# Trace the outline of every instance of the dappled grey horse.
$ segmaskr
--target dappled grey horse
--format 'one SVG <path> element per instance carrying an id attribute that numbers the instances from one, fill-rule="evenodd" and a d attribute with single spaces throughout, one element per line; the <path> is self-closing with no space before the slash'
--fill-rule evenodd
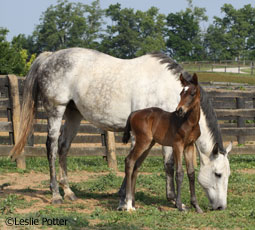
<path id="1" fill-rule="evenodd" d="M 41 54 L 34 62 L 27 77 L 24 90 L 19 140 L 15 145 L 10 154 L 13 159 L 17 158 L 23 149 L 32 126 L 39 96 L 41 98 L 48 117 L 47 153 L 50 169 L 50 185 L 52 193 L 52 203 L 61 203 L 62 201 L 57 180 L 55 164 L 57 153 L 59 154 L 60 174 L 59 184 L 63 187 L 65 198 L 72 200 L 77 199 L 69 186 L 67 175 L 67 153 L 80 125 L 80 121 L 84 118 L 96 126 L 108 131 L 123 131 L 129 114 L 133 111 L 149 107 L 159 107 L 170 112 L 174 111 L 180 99 L 182 88 L 179 77 L 181 73 L 188 82 L 191 76 L 181 68 L 178 64 L 168 57 L 162 54 L 150 54 L 128 60 L 118 59 L 94 50 L 78 48 L 71 48 L 52 53 L 48 52 Z M 201 114 L 199 123 L 201 131 L 201 135 L 196 143 L 197 148 L 200 153 L 200 159 L 201 165 L 198 178 L 199 182 L 206 192 L 213 209 L 224 209 L 227 204 L 227 190 L 230 171 L 229 162 L 227 156 L 231 146 L 224 150 L 221 135 L 215 114 L 206 94 L 201 87 Z M 166 193 L 167 199 L 174 202 L 176 198 L 174 183 L 174 164 L 171 147 L 163 147 L 164 162 L 166 174 Z M 120 192 L 120 208 L 125 208 L 125 179 Z M 213 148 L 217 142 L 219 147 L 218 151 L 212 153 Z M 65 123 L 61 131 L 61 121 L 65 114 Z"/>

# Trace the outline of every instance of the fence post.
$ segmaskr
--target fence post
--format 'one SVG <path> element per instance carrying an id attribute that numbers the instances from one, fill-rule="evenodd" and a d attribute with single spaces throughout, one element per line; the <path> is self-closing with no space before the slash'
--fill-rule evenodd
<path id="1" fill-rule="evenodd" d="M 12 120 L 14 135 L 14 143 L 17 143 L 18 139 L 19 128 L 20 124 L 20 108 L 19 91 L 18 80 L 16 76 L 14 75 L 8 75 L 9 85 L 9 95 L 11 100 L 12 112 Z M 26 169 L 26 165 L 24 153 L 22 153 L 18 159 L 16 161 L 17 167 L 21 169 Z"/>
<path id="2" fill-rule="evenodd" d="M 106 153 L 107 157 L 108 167 L 114 170 L 115 171 L 117 171 L 117 165 L 116 152 L 115 139 L 114 132 L 107 131 L 106 134 Z"/>
<path id="3" fill-rule="evenodd" d="M 237 109 L 244 109 L 245 107 L 245 102 L 244 98 L 236 98 L 236 101 Z M 237 127 L 245 127 L 245 118 L 241 117 L 237 117 Z M 245 144 L 245 137 L 243 136 L 239 136 L 237 137 L 238 143 L 239 144 Z"/>

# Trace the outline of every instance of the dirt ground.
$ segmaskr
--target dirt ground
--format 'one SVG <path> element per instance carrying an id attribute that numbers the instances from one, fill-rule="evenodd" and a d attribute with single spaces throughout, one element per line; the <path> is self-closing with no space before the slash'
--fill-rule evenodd
<path id="1" fill-rule="evenodd" d="M 35 201 L 34 205 L 25 209 L 16 209 L 16 212 L 21 214 L 26 213 L 36 212 L 42 209 L 46 206 L 51 205 L 51 194 L 49 186 L 49 175 L 44 173 L 36 172 L 31 171 L 30 173 L 21 174 L 17 173 L 8 173 L 0 175 L 0 186 L 8 183 L 9 185 L 0 190 L 0 196 L 7 196 L 11 194 L 21 195 L 27 202 Z M 107 174 L 108 172 L 95 173 L 83 171 L 77 172 L 70 172 L 68 177 L 70 182 L 74 182 L 76 183 L 85 181 L 90 178 L 98 176 Z M 71 201 L 68 201 L 67 204 L 81 204 L 91 208 L 87 209 L 80 210 L 81 212 L 90 213 L 94 211 L 95 207 L 99 205 L 99 201 L 95 199 L 79 199 L 71 203 Z M 124 173 L 118 171 L 117 176 L 124 177 Z M 118 192 L 117 191 L 110 191 L 113 193 Z"/>

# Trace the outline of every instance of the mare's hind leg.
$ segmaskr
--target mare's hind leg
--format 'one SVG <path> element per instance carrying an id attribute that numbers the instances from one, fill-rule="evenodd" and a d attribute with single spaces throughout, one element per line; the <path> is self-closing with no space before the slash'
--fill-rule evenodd
<path id="1" fill-rule="evenodd" d="M 73 102 L 70 102 L 67 106 L 65 113 L 65 123 L 63 127 L 62 128 L 61 135 L 59 138 L 58 144 L 59 148 L 59 163 L 60 167 L 59 171 L 60 181 L 59 180 L 60 185 L 63 189 L 65 194 L 63 198 L 71 200 L 75 200 L 77 199 L 75 195 L 71 189 L 70 190 L 67 174 L 67 156 L 71 143 L 73 139 L 76 135 L 79 127 L 82 116 L 78 110 L 76 108 Z"/>
<path id="2" fill-rule="evenodd" d="M 195 191 L 195 171 L 193 163 L 193 159 L 194 145 L 192 144 L 185 148 L 184 154 L 185 158 L 187 172 L 189 180 L 190 191 L 191 199 L 191 205 L 195 208 L 198 213 L 202 213 L 203 212 L 201 208 L 199 206 L 196 198 Z"/>
<path id="3" fill-rule="evenodd" d="M 60 132 L 62 118 L 65 110 L 65 106 L 59 106 L 55 108 L 54 108 L 49 112 L 48 113 L 48 133 L 46 145 L 47 149 L 47 155 L 49 163 L 50 171 L 50 186 L 52 193 L 52 203 L 55 204 L 62 203 L 62 197 L 61 197 L 59 192 L 59 188 L 56 175 L 56 169 L 55 162 L 58 150 L 58 140 Z"/>

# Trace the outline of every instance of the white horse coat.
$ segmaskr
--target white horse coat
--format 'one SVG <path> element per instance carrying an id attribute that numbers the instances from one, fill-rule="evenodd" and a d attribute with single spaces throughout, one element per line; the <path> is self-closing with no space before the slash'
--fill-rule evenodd
<path id="1" fill-rule="evenodd" d="M 93 50 L 78 48 L 72 48 L 50 53 L 45 53 L 40 55 L 33 64 L 27 78 L 24 94 L 24 102 L 21 120 L 21 140 L 27 135 L 24 131 L 32 121 L 26 121 L 26 110 L 32 111 L 32 105 L 29 106 L 29 100 L 34 101 L 36 106 L 37 95 L 41 95 L 45 109 L 48 115 L 48 129 L 47 150 L 51 173 L 51 186 L 53 194 L 53 202 L 58 203 L 62 199 L 59 194 L 55 168 L 55 159 L 58 151 L 60 155 L 60 165 L 61 183 L 68 198 L 76 199 L 68 184 L 66 164 L 66 155 L 72 140 L 76 133 L 82 117 L 104 130 L 115 131 L 123 131 L 127 118 L 132 111 L 149 107 L 159 107 L 170 112 L 174 111 L 178 104 L 182 88 L 179 78 L 181 72 L 188 81 L 191 77 L 179 65 L 169 58 L 161 54 L 150 54 L 128 60 L 119 59 Z M 230 170 L 226 152 L 223 148 L 222 141 L 215 114 L 205 92 L 201 91 L 201 114 L 200 123 L 201 135 L 196 144 L 202 155 L 208 158 L 202 162 L 199 177 L 199 181 L 205 190 L 214 209 L 226 208 L 228 178 Z M 165 151 L 165 164 L 168 181 L 167 195 L 169 199 L 174 199 L 174 189 L 171 182 L 173 175 L 169 172 L 169 167 L 173 167 L 171 156 L 171 148 L 167 147 Z M 18 142 L 11 153 L 14 157 L 18 156 L 25 140 Z M 59 135 L 62 119 L 65 112 L 67 117 L 60 140 Z M 215 143 L 219 143 L 219 151 L 225 154 L 214 153 L 214 157 L 210 156 Z M 216 171 L 223 176 L 212 179 Z M 210 176 L 204 169 L 209 166 Z M 210 185 L 209 181 L 213 181 L 214 185 Z M 69 107 L 70 103 L 75 104 Z"/>

